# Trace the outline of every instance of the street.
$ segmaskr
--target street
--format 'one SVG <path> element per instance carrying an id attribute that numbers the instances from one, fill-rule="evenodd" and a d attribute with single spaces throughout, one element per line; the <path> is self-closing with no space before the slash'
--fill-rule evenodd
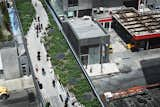
<path id="1" fill-rule="evenodd" d="M 20 90 L 16 92 L 12 92 L 11 91 L 10 96 L 7 100 L 3 101 L 0 100 L 0 107 L 37 107 L 37 99 L 35 98 L 34 89 L 33 90 L 29 89 L 31 90 Z"/>

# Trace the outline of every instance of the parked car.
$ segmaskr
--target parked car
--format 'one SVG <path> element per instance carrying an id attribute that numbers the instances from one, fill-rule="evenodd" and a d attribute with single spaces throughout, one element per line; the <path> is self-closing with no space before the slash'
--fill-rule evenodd
<path id="1" fill-rule="evenodd" d="M 8 98 L 9 97 L 9 93 L 7 88 L 5 87 L 1 87 L 0 85 L 0 99 L 4 100 Z"/>

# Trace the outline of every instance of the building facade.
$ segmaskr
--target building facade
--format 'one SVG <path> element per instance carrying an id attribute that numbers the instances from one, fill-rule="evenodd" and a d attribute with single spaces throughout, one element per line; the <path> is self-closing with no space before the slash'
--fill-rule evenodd
<path id="1" fill-rule="evenodd" d="M 104 5 L 104 0 L 60 0 L 59 2 L 63 3 L 62 4 L 63 11 L 69 16 L 67 17 L 84 17 L 82 16 L 86 15 L 90 16 L 92 12 L 92 8 L 97 7 L 103 7 Z"/>

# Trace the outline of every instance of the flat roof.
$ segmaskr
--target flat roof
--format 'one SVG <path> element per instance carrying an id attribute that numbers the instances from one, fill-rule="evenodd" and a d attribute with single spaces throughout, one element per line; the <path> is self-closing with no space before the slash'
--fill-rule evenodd
<path id="1" fill-rule="evenodd" d="M 102 37 L 106 36 L 106 34 L 99 25 L 95 22 L 91 20 L 92 19 L 88 17 L 86 18 L 77 18 L 69 19 L 68 22 L 70 25 L 72 29 L 76 35 L 77 39 L 84 39 L 93 38 Z"/>
<path id="2" fill-rule="evenodd" d="M 153 34 L 160 34 L 160 12 L 152 12 L 154 11 L 148 12 L 140 13 L 136 10 L 132 8 L 128 8 L 126 9 L 122 9 L 116 12 L 113 16 L 131 35 L 135 37 L 140 38 L 142 36 L 146 36 L 144 37 L 145 40 L 145 37 L 148 39 L 151 38 L 160 37 L 160 35 L 153 36 Z"/>
<path id="3" fill-rule="evenodd" d="M 159 86 L 155 88 L 144 89 L 146 90 L 144 91 L 140 94 L 137 94 L 131 95 L 127 97 L 121 98 L 114 100 L 110 101 L 108 106 L 117 107 L 143 107 L 145 104 L 145 107 L 159 107 L 160 103 L 160 92 L 159 88 L 160 88 Z"/>
<path id="4" fill-rule="evenodd" d="M 2 63 L 3 64 L 3 68 L 5 77 L 5 79 L 12 79 L 20 77 L 19 60 L 18 62 L 17 48 L 15 47 L 5 47 L 7 48 L 3 48 L 0 50 Z"/>

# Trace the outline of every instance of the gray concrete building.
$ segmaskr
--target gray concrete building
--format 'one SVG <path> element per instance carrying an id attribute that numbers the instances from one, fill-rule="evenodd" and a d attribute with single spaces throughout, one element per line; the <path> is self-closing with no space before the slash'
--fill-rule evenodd
<path id="1" fill-rule="evenodd" d="M 103 62 L 105 62 L 107 58 L 107 47 L 106 47 L 109 41 L 109 37 L 103 29 L 99 25 L 99 24 L 94 21 L 92 21 L 90 17 L 85 17 L 81 18 L 74 18 L 70 20 L 67 21 L 69 22 L 64 23 L 64 29 L 69 39 L 72 44 L 73 48 L 74 46 L 75 51 L 80 58 L 83 64 L 93 64 Z"/>

